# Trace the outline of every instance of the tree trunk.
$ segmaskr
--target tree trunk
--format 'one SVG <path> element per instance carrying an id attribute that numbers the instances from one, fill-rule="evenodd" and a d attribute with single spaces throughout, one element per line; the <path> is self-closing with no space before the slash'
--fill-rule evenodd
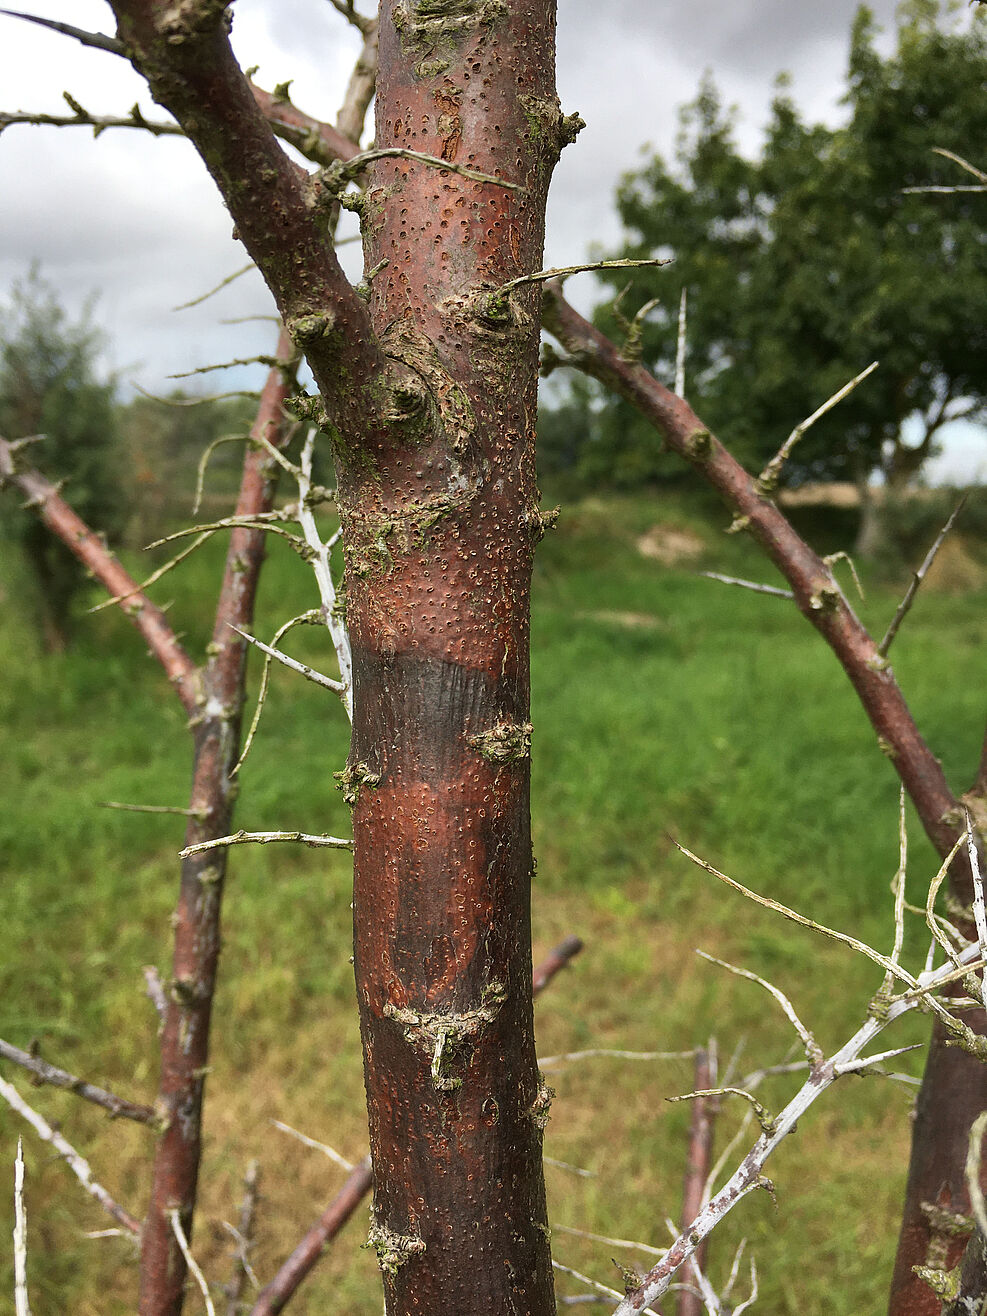
<path id="1" fill-rule="evenodd" d="M 476 1311 L 545 1316 L 555 1311 L 540 1149 L 550 1096 L 537 1074 L 533 1036 L 529 915 L 529 588 L 532 551 L 541 529 L 534 470 L 539 291 L 531 286 L 491 299 L 500 285 L 540 268 L 546 187 L 566 130 L 554 91 L 554 8 L 550 0 L 473 1 L 446 7 L 384 3 L 381 16 L 376 145 L 416 149 L 523 185 L 524 192 L 399 159 L 377 163 L 363 205 L 368 269 L 388 261 L 373 281 L 369 312 L 388 355 L 409 369 L 411 386 L 396 394 L 392 426 L 355 455 L 345 440 L 336 444 L 345 549 L 347 616 L 353 650 L 355 710 L 352 752 L 339 784 L 355 812 L 355 967 L 363 1037 L 375 1192 L 371 1239 L 383 1271 L 388 1315 Z"/>
<path id="2" fill-rule="evenodd" d="M 853 556 L 863 561 L 874 561 L 883 556 L 887 549 L 888 539 L 885 511 L 886 488 L 874 489 L 865 478 L 857 481 L 857 487 L 860 499 L 860 518 L 853 548 Z"/>
<path id="3" fill-rule="evenodd" d="M 922 1085 L 917 1098 L 908 1177 L 902 1223 L 889 1300 L 889 1316 L 940 1316 L 942 1301 L 915 1268 L 949 1271 L 958 1263 L 969 1237 L 970 1200 L 965 1178 L 968 1138 L 973 1120 L 984 1110 L 987 1097 L 984 1063 L 957 1047 L 948 1045 L 939 1021 L 934 1024 Z M 984 1034 L 983 1010 L 971 1010 L 965 1013 L 964 1021 L 978 1033 Z"/>

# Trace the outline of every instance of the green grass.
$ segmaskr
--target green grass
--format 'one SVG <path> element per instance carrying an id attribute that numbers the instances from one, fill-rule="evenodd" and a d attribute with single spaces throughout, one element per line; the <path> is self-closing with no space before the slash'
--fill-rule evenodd
<path id="1" fill-rule="evenodd" d="M 752 544 L 718 533 L 726 518 L 683 500 L 591 499 L 567 509 L 536 559 L 533 630 L 533 812 L 538 869 L 533 908 L 536 957 L 568 931 L 583 936 L 587 950 L 538 1003 L 539 1045 L 543 1054 L 600 1046 L 685 1051 L 715 1034 L 725 1054 L 745 1039 L 744 1068 L 782 1059 L 791 1041 L 781 1014 L 757 989 L 697 962 L 696 945 L 774 978 L 828 1047 L 843 1041 L 877 982 L 867 966 L 739 900 L 677 854 L 672 836 L 748 884 L 887 948 L 891 942 L 888 883 L 896 863 L 897 784 L 837 663 L 790 604 L 696 578 L 700 567 L 771 581 Z M 5 930 L 0 968 L 0 1035 L 23 1046 L 38 1037 L 47 1056 L 136 1097 L 154 1095 L 155 1017 L 141 994 L 143 964 L 166 965 L 181 820 L 101 810 L 104 800 L 183 805 L 191 758 L 179 707 L 128 625 L 105 611 L 82 622 L 78 647 L 65 659 L 41 656 L 18 602 L 24 581 L 9 553 L 0 562 L 0 727 L 0 859 Z M 224 916 L 224 951 L 196 1252 L 217 1283 L 226 1279 L 224 1218 L 233 1219 L 245 1160 L 259 1155 L 265 1177 L 256 1268 L 266 1278 L 341 1181 L 340 1171 L 270 1128 L 277 1117 L 358 1157 L 365 1141 L 360 1060 L 350 963 L 348 870 L 344 856 L 269 847 L 235 851 Z M 819 1105 L 771 1166 L 781 1205 L 748 1200 L 713 1242 L 712 1274 L 723 1275 L 736 1240 L 747 1235 L 761 1274 L 761 1309 L 775 1314 L 879 1311 L 887 1288 L 908 1137 L 909 1091 L 873 1080 L 849 1083 Z M 546 1153 L 595 1170 L 593 1179 L 547 1168 L 553 1219 L 585 1230 L 660 1243 L 663 1216 L 678 1213 L 688 1109 L 662 1100 L 691 1086 L 688 1062 L 637 1063 L 600 1059 L 559 1070 Z M 349 822 L 331 777 L 347 753 L 344 719 L 313 687 L 279 671 L 242 784 L 237 825 L 341 831 Z M 982 736 L 982 646 L 987 595 L 922 594 L 892 656 L 921 728 L 958 790 L 972 781 Z M 125 1242 L 81 1237 L 106 1222 L 27 1130 L 33 1311 L 109 1316 L 134 1310 L 134 1265 Z M 95 1172 L 139 1215 L 147 1187 L 148 1135 L 107 1121 L 66 1095 L 43 1089 L 31 1098 L 91 1159 Z M 362 1214 L 335 1246 L 291 1310 L 376 1316 L 381 1308 Z M 158 589 L 195 649 L 205 642 L 222 544 L 203 549 Z M 315 602 L 304 567 L 275 548 L 264 579 L 259 634 Z M 669 567 L 641 555 L 636 541 L 655 524 L 699 537 L 700 556 Z M 620 1287 L 608 1247 L 558 1234 L 558 1259 Z M 878 633 L 893 612 L 898 591 L 875 585 L 859 611 Z M 935 864 L 913 818 L 910 873 L 916 892 Z M 320 635 L 298 631 L 293 651 L 324 666 Z M 0 1141 L 6 1158 L 21 1127 L 0 1109 Z M 784 1101 L 790 1079 L 764 1087 L 768 1106 Z M 727 1107 L 720 1121 L 721 1146 L 740 1114 Z M 922 1021 L 895 1036 L 921 1038 Z M 0 1292 L 11 1292 L 4 1260 Z"/>

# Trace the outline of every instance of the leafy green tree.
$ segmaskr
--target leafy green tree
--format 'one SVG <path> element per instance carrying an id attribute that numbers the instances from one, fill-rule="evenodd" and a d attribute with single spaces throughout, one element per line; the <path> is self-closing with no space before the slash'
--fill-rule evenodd
<path id="1" fill-rule="evenodd" d="M 77 320 L 70 319 L 53 289 L 34 268 L 13 290 L 9 304 L 3 307 L 0 343 L 0 433 L 11 440 L 41 435 L 32 455 L 38 467 L 54 479 L 67 482 L 74 505 L 90 524 L 100 527 L 112 540 L 125 521 L 113 380 L 100 374 L 99 356 L 104 341 L 87 308 Z M 63 651 L 71 637 L 71 604 L 85 577 L 77 561 L 33 515 L 5 510 L 0 533 L 19 545 L 35 583 L 37 620 L 47 651 Z"/>
<path id="2" fill-rule="evenodd" d="M 845 101 L 849 119 L 840 129 L 804 123 L 781 80 L 760 159 L 748 160 L 736 149 L 733 114 L 724 110 L 711 79 L 684 111 L 674 167 L 657 156 L 619 188 L 618 207 L 628 235 L 620 256 L 672 256 L 673 266 L 638 276 L 617 306 L 600 309 L 600 325 L 625 332 L 647 300 L 660 299 L 630 334 L 647 364 L 668 378 L 674 370 L 680 289 L 689 289 L 687 393 L 753 469 L 760 469 L 796 424 L 875 358 L 881 368 L 806 436 L 787 465 L 786 478 L 794 483 L 813 478 L 865 480 L 877 469 L 892 486 L 913 478 L 932 451 L 942 426 L 959 417 L 981 418 L 987 409 L 984 202 L 980 195 L 910 194 L 910 186 L 961 182 L 959 168 L 936 149 L 979 161 L 987 135 L 987 32 L 979 10 L 966 25 L 935 0 L 907 0 L 899 12 L 896 48 L 886 59 L 877 51 L 871 11 L 861 7 L 853 24 Z M 661 476 L 663 460 L 646 425 L 623 403 L 608 403 L 598 418 L 617 473 L 635 465 L 645 479 Z M 615 271 L 607 277 L 618 288 L 624 285 Z"/>

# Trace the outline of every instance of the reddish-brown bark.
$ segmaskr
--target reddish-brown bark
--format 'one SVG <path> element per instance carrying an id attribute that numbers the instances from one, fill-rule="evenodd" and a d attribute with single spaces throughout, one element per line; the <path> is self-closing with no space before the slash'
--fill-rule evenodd
<path id="1" fill-rule="evenodd" d="M 172 113 L 198 151 L 227 204 L 241 240 L 265 277 L 290 335 L 306 356 L 337 428 L 356 440 L 373 420 L 380 424 L 388 407 L 389 365 L 372 331 L 366 307 L 342 273 L 328 230 L 327 213 L 332 204 L 332 193 L 322 194 L 286 155 L 229 46 L 226 5 L 217 0 L 188 0 L 178 7 L 167 0 L 112 0 L 120 37 L 155 99 Z"/>
<path id="2" fill-rule="evenodd" d="M 184 858 L 174 924 L 174 955 L 161 1040 L 161 1067 L 157 1108 L 167 1123 L 155 1156 L 149 1207 L 143 1231 L 140 1276 L 140 1316 L 174 1316 L 181 1311 L 187 1269 L 168 1215 L 177 1208 L 187 1237 L 191 1237 L 201 1146 L 202 1101 L 209 1054 L 209 1032 L 220 945 L 220 911 L 228 851 L 222 848 Z M 190 723 L 194 740 L 194 769 L 186 847 L 229 834 L 235 795 L 230 776 L 239 754 L 246 643 L 231 627 L 249 629 L 265 548 L 263 531 L 240 527 L 232 530 L 214 626 L 210 660 L 200 673 L 197 705 Z M 292 345 L 283 332 L 277 350 L 286 367 L 271 370 L 251 434 L 279 445 L 287 428 L 282 406 L 292 386 Z M 236 517 L 247 518 L 271 508 L 278 468 L 266 450 L 252 446 L 245 458 Z"/>
<path id="3" fill-rule="evenodd" d="M 528 809 L 528 597 L 532 551 L 539 523 L 533 463 L 538 295 L 526 288 L 499 318 L 485 315 L 485 293 L 540 266 L 546 187 L 563 135 L 554 86 L 553 9 L 548 0 L 523 0 L 509 7 L 478 2 L 456 6 L 454 15 L 401 4 L 381 6 L 376 142 L 380 147 L 412 147 L 524 185 L 520 193 L 405 160 L 378 161 L 363 203 L 367 265 L 388 262 L 371 284 L 370 312 L 388 351 L 420 381 L 386 434 L 371 434 L 356 460 L 343 444 L 338 453 L 355 695 L 354 735 L 345 788 L 355 807 L 355 965 L 363 1038 L 375 1190 L 373 1231 L 391 1316 L 427 1311 L 515 1310 L 538 1316 L 554 1311 L 540 1150 L 549 1097 L 538 1081 L 533 1042 L 528 888 L 532 866 Z"/>
<path id="4" fill-rule="evenodd" d="M 917 1100 L 902 1226 L 891 1286 L 889 1316 L 939 1316 L 942 1301 L 914 1271 L 915 1266 L 954 1267 L 959 1260 L 969 1236 L 961 1224 L 949 1220 L 950 1215 L 970 1216 L 970 1204 L 965 1171 L 970 1125 L 987 1106 L 983 1064 L 957 1048 L 948 1046 L 939 1021 L 934 1023 L 923 1082 Z M 963 1021 L 983 1036 L 986 1031 L 980 1022 L 983 1011 L 966 1011 Z"/>
<path id="5" fill-rule="evenodd" d="M 284 1308 L 323 1255 L 328 1244 L 341 1230 L 371 1187 L 373 1182 L 369 1156 L 353 1170 L 336 1196 L 259 1295 L 250 1312 L 250 1316 L 274 1316 Z M 536 968 L 533 975 L 533 993 L 536 997 L 582 948 L 583 944 L 576 936 L 567 936 Z"/>
<path id="6" fill-rule="evenodd" d="M 827 565 L 803 542 L 776 506 L 759 491 L 754 480 L 708 431 L 688 405 L 640 366 L 625 361 L 616 347 L 568 305 L 557 286 L 546 290 L 544 313 L 546 326 L 572 354 L 573 363 L 625 396 L 663 435 L 670 448 L 690 462 L 724 497 L 792 586 L 798 607 L 834 650 L 915 806 L 927 834 L 941 857 L 949 852 L 961 828 L 959 801 L 950 789 L 941 766 L 921 736 L 889 666 L 881 660 L 876 645 L 845 600 Z M 912 1272 L 913 1265 L 926 1265 L 937 1236 L 935 1218 L 925 1206 L 944 1201 L 952 1212 L 969 1213 L 969 1200 L 964 1177 L 967 1135 L 973 1120 L 987 1105 L 987 1067 L 966 1052 L 947 1046 L 938 1024 L 933 1033 L 915 1116 L 907 1193 L 888 1316 L 938 1316 L 940 1301 Z M 972 898 L 971 869 L 961 854 L 950 873 L 953 894 L 967 906 Z M 986 1032 L 982 1010 L 969 1011 L 965 1022 L 978 1033 Z M 954 1261 L 965 1241 L 963 1233 L 948 1246 Z"/>

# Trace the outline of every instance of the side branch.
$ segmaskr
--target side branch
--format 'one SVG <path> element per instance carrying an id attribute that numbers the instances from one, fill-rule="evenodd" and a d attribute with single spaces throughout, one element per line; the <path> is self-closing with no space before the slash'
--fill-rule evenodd
<path id="1" fill-rule="evenodd" d="M 43 1060 L 38 1056 L 21 1050 L 0 1038 L 0 1057 L 19 1066 L 32 1074 L 36 1083 L 71 1091 L 81 1098 L 101 1107 L 114 1117 L 125 1118 L 144 1124 L 152 1124 L 158 1119 L 152 1107 L 129 1101 L 84 1080 Z"/>
<path id="2" fill-rule="evenodd" d="M 161 609 L 151 602 L 107 548 L 103 540 L 85 524 L 61 497 L 57 488 L 36 470 L 19 466 L 18 445 L 0 438 L 0 488 L 8 485 L 18 489 L 47 526 L 121 603 L 124 611 L 145 640 L 173 684 L 186 711 L 192 713 L 196 707 L 196 666 L 183 648 Z"/>
<path id="3" fill-rule="evenodd" d="M 202 3 L 174 6 L 158 0 L 112 0 L 119 34 L 157 101 L 171 112 L 199 152 L 231 212 L 239 236 L 267 282 L 292 339 L 304 349 L 326 402 L 343 433 L 364 434 L 371 405 L 364 392 L 344 386 L 344 379 L 373 379 L 388 370 L 387 360 L 374 336 L 367 308 L 343 274 L 321 215 L 309 191 L 307 176 L 286 156 L 231 49 L 227 32 L 226 4 Z"/>
<path id="4" fill-rule="evenodd" d="M 878 737 L 899 774 L 939 855 L 948 853 L 960 831 L 958 804 L 940 765 L 921 736 L 887 661 L 848 603 L 830 567 L 799 536 L 785 517 L 682 399 L 661 384 L 647 370 L 623 359 L 615 346 L 566 302 L 558 285 L 548 285 L 543 304 L 543 323 L 570 353 L 570 363 L 617 391 L 663 434 L 670 448 L 692 465 L 712 485 L 736 514 L 735 525 L 749 531 L 790 583 L 798 608 L 830 645 L 852 683 Z M 972 896 L 972 876 L 961 855 L 952 876 L 955 893 L 967 904 Z"/>
<path id="5" fill-rule="evenodd" d="M 249 85 L 255 100 L 276 135 L 293 146 L 307 158 L 325 166 L 336 160 L 348 160 L 358 149 L 346 134 L 349 123 L 341 125 L 342 131 L 297 109 L 286 97 L 262 89 L 251 81 Z M 127 59 L 125 43 L 112 36 L 79 28 L 73 25 L 14 10 L 0 9 L 0 15 L 21 19 L 79 41 L 83 45 Z M 54 123 L 58 126 L 77 125 L 86 121 L 80 117 L 56 119 L 47 116 L 20 114 L 0 116 L 0 131 L 7 123 Z M 141 123 L 139 113 L 130 119 L 115 120 L 92 126 L 123 127 L 144 127 L 153 132 L 185 134 L 178 125 L 153 125 Z M 365 49 L 358 66 L 372 63 L 367 51 L 375 51 L 376 20 L 362 20 L 365 24 Z M 365 103 L 359 121 L 362 126 Z"/>

